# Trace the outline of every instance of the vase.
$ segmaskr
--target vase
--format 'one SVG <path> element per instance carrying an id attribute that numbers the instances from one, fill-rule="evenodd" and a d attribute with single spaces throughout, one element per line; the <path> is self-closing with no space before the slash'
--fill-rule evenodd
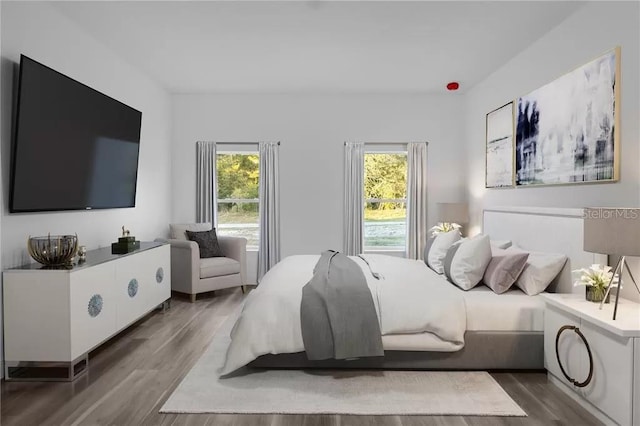
<path id="1" fill-rule="evenodd" d="M 586 300 L 588 301 L 600 303 L 604 298 L 606 292 L 606 288 L 593 286 L 586 286 Z M 610 293 L 609 293 L 604 303 L 609 303 L 610 299 Z"/>

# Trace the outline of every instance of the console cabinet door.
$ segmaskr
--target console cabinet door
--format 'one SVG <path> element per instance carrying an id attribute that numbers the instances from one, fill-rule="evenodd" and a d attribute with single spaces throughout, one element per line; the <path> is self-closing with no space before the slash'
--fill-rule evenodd
<path id="1" fill-rule="evenodd" d="M 116 279 L 114 287 L 117 304 L 117 330 L 122 329 L 134 322 L 149 310 L 149 300 L 151 296 L 148 286 L 144 283 L 147 271 L 141 267 L 140 258 L 144 257 L 145 252 L 138 254 L 124 257 L 116 261 Z"/>
<path id="2" fill-rule="evenodd" d="M 549 306 L 545 313 L 545 329 L 544 336 L 545 368 L 557 378 L 570 387 L 574 388 L 573 384 L 567 380 L 561 370 L 556 353 L 556 337 L 559 330 L 564 326 L 569 326 L 580 327 L 580 319 L 564 312 L 560 312 Z M 588 354 L 584 345 L 578 335 L 572 330 L 565 330 L 560 336 L 558 343 L 558 352 L 560 360 L 565 371 L 571 378 L 582 382 L 588 375 Z"/>
<path id="3" fill-rule="evenodd" d="M 118 302 L 117 311 L 117 328 L 121 329 L 134 322 L 146 313 L 152 310 L 170 297 L 170 246 L 167 245 L 126 256 L 116 261 L 116 298 Z"/>
<path id="4" fill-rule="evenodd" d="M 152 304 L 157 305 L 165 301 L 171 297 L 171 274 L 170 245 L 165 245 L 163 246 L 152 250 L 153 258 L 150 264 L 151 272 L 151 284 Z"/>
<path id="5" fill-rule="evenodd" d="M 70 313 L 71 347 L 72 360 L 95 347 L 116 332 L 116 310 L 117 302 L 114 296 L 115 262 L 108 262 L 103 264 L 71 273 L 70 280 Z"/>
<path id="6" fill-rule="evenodd" d="M 633 377 L 629 372 L 633 371 L 633 339 L 616 336 L 600 328 L 596 328 L 583 320 L 581 330 L 591 350 L 593 361 L 593 376 L 591 382 L 585 387 L 577 390 L 582 396 L 621 425 L 632 425 L 632 403 Z"/>

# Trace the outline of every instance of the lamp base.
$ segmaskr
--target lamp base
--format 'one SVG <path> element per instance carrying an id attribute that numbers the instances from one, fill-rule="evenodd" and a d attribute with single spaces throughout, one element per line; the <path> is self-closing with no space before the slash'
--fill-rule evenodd
<path id="1" fill-rule="evenodd" d="M 622 287 L 622 275 L 625 269 L 626 269 L 631 280 L 640 294 L 640 288 L 636 282 L 634 277 L 626 261 L 626 256 L 622 256 L 619 260 L 613 272 L 612 278 L 608 286 L 605 294 L 603 299 L 600 304 L 600 310 L 605 302 L 609 297 L 612 286 L 613 281 L 617 274 L 619 274 L 618 287 L 616 293 L 616 295 L 613 316 L 612 320 L 616 320 L 618 304 L 620 294 L 620 290 Z"/>

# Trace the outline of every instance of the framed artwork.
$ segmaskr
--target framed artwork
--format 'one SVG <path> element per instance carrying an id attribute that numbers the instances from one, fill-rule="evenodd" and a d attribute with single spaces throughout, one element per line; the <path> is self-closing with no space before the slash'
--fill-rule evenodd
<path id="1" fill-rule="evenodd" d="M 620 47 L 611 51 L 525 96 L 518 98 L 516 102 L 515 143 L 515 182 L 517 186 L 545 185 L 601 182 L 614 182 L 619 179 L 620 83 Z"/>
<path id="2" fill-rule="evenodd" d="M 486 165 L 485 188 L 513 187 L 513 101 L 485 115 L 486 117 Z"/>

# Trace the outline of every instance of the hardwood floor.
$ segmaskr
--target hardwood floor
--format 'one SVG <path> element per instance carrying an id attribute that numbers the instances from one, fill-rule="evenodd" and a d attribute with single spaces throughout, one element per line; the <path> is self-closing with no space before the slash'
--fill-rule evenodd
<path id="1" fill-rule="evenodd" d="M 284 415 L 221 415 L 159 414 L 159 409 L 206 348 L 215 332 L 243 298 L 240 289 L 218 291 L 214 296 L 202 296 L 194 305 L 185 299 L 173 298 L 171 309 L 165 312 L 156 311 L 135 324 L 90 354 L 90 371 L 72 383 L 1 382 L 1 425 L 159 425 L 310 426 L 392 425 L 396 426 L 457 425 L 473 426 L 492 425 L 595 425 L 600 423 L 562 392 L 548 383 L 544 373 L 492 373 L 495 379 L 528 414 L 526 418 L 438 416 L 376 416 Z"/>

